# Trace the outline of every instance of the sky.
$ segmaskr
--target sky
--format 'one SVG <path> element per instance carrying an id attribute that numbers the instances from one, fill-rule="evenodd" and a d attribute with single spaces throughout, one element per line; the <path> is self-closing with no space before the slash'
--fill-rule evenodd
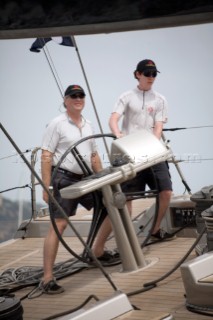
<path id="1" fill-rule="evenodd" d="M 87 95 L 85 108 L 83 113 L 93 124 L 96 133 L 101 133 L 94 110 L 94 103 L 104 133 L 109 133 L 108 120 L 117 99 L 122 92 L 136 87 L 137 81 L 132 75 L 139 61 L 147 58 L 154 60 L 160 73 L 155 82 L 153 89 L 165 96 L 169 105 L 169 120 L 164 128 L 187 128 L 182 130 L 172 131 L 165 131 L 164 135 L 170 146 L 176 159 L 182 161 L 178 163 L 182 178 L 173 164 L 170 165 L 174 193 L 179 195 L 185 193 L 185 187 L 181 181 L 183 177 L 191 190 L 192 194 L 198 191 L 203 187 L 213 184 L 213 152 L 212 148 L 213 126 L 213 113 L 212 98 L 213 84 L 212 80 L 213 68 L 213 24 L 203 24 L 194 26 L 135 31 L 93 35 L 75 36 L 80 58 L 74 48 L 62 46 L 53 41 L 46 44 L 53 64 L 64 91 L 69 84 L 80 84 L 85 90 Z M 44 53 L 33 53 L 28 50 L 35 39 L 0 40 L 0 112 L 1 124 L 18 147 L 22 151 L 30 163 L 31 151 L 40 146 L 45 127 L 50 120 L 64 111 L 61 94 Z M 31 184 L 31 173 L 29 169 L 20 157 L 1 129 L 0 132 L 0 192 L 14 188 L 14 190 L 4 192 L 0 195 L 12 200 L 23 199 L 27 201 L 31 199 L 30 187 L 16 188 Z M 38 202 L 42 202 L 41 187 L 36 186 L 36 198 Z M 36 170 L 40 175 L 40 153 L 38 152 L 36 160 Z M 105 163 L 104 150 L 101 146 L 100 151 Z M 87 85 L 88 84 L 92 95 L 91 99 Z"/>

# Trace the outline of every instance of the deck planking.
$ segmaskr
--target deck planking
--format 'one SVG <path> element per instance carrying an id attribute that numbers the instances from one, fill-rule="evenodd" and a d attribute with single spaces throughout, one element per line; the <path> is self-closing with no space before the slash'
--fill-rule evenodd
<path id="1" fill-rule="evenodd" d="M 188 311 L 185 306 L 185 292 L 179 268 L 168 277 L 161 281 L 157 282 L 156 287 L 145 292 L 138 293 L 137 291 L 142 290 L 145 283 L 158 280 L 175 266 L 190 248 L 196 239 L 193 238 L 185 238 L 177 237 L 175 240 L 158 243 L 144 247 L 143 252 L 147 263 L 146 267 L 134 272 L 122 272 L 122 264 L 104 268 L 115 285 L 118 290 L 126 294 L 131 304 L 138 308 L 116 318 L 119 320 L 160 320 L 172 314 L 174 320 L 204 320 L 209 319 L 209 317 Z M 42 294 L 41 296 L 31 299 L 27 298 L 21 299 L 29 294 L 35 286 L 31 285 L 15 292 L 15 296 L 20 299 L 24 310 L 23 320 L 42 320 L 46 318 L 63 312 L 72 310 L 81 304 L 91 295 L 95 295 L 101 300 L 112 297 L 115 292 L 111 285 L 101 271 L 96 267 L 84 268 L 81 272 L 61 278 L 57 281 L 65 288 L 65 292 L 59 295 L 52 295 Z M 0 273 L 10 268 L 15 269 L 25 267 L 34 266 L 42 269 L 42 259 L 44 238 L 27 238 L 23 239 L 19 239 L 0 245 Z M 69 260 L 73 258 L 67 250 L 60 243 L 56 263 L 61 263 Z M 79 254 L 83 251 L 82 245 L 76 237 L 66 237 L 67 244 Z M 111 237 L 107 244 L 107 248 L 112 249 L 116 248 L 115 238 Z M 135 216 L 141 212 L 142 208 L 139 202 L 135 201 Z M 187 259 L 191 259 L 195 257 L 195 253 L 193 251 Z M 85 214 L 88 219 L 88 212 L 81 212 L 83 220 Z M 95 303 L 95 300 L 91 300 L 87 307 Z M 151 205 L 152 201 L 148 200 L 145 205 Z M 144 240 L 143 237 L 139 237 L 140 244 Z"/>

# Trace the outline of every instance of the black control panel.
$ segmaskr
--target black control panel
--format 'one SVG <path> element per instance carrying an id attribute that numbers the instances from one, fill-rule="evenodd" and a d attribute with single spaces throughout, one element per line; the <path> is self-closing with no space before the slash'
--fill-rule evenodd
<path id="1" fill-rule="evenodd" d="M 171 220 L 173 227 L 178 227 L 178 228 L 186 226 L 190 228 L 195 228 L 196 226 L 196 217 L 195 210 L 194 208 L 186 207 L 187 208 L 182 207 L 180 208 L 176 207 L 174 208 L 170 208 L 171 218 Z"/>

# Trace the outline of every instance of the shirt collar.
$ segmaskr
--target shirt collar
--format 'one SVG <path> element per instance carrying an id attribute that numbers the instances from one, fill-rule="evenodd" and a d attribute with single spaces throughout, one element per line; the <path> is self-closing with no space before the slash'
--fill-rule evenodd
<path id="1" fill-rule="evenodd" d="M 81 117 L 81 128 L 85 126 L 86 122 L 86 120 L 83 116 L 82 114 Z M 69 122 L 70 122 L 74 125 L 76 125 L 72 119 L 73 118 L 70 118 L 66 110 L 66 115 Z"/>

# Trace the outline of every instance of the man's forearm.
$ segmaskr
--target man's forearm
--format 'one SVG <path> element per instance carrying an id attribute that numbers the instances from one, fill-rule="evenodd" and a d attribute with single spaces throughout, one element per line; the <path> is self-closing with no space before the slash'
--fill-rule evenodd
<path id="1" fill-rule="evenodd" d="M 52 160 L 52 156 L 48 154 L 43 153 L 41 159 L 41 172 L 42 180 L 46 187 L 49 187 L 51 180 L 51 176 Z"/>
<path id="2" fill-rule="evenodd" d="M 93 153 L 91 157 L 91 162 L 93 171 L 96 172 L 97 172 L 101 171 L 103 167 L 102 166 L 101 160 L 99 154 L 97 153 Z"/>
<path id="3" fill-rule="evenodd" d="M 120 115 L 116 113 L 113 113 L 110 118 L 109 122 L 109 126 L 113 134 L 118 138 L 122 137 L 123 135 L 119 128 L 118 122 L 120 118 Z"/>

